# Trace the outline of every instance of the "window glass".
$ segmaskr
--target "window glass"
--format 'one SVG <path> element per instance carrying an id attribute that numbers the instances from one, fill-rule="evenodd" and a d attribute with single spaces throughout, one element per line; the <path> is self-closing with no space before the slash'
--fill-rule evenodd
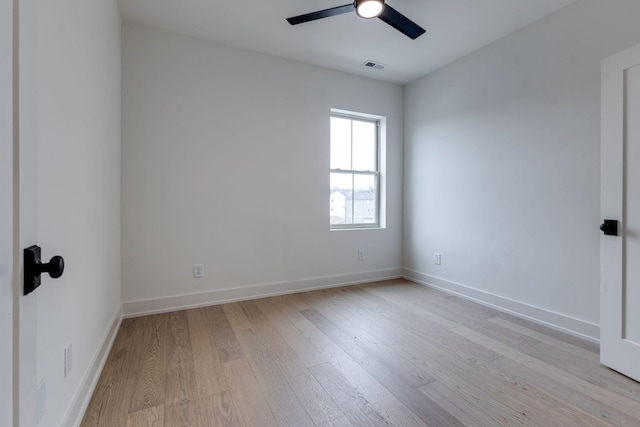
<path id="1" fill-rule="evenodd" d="M 337 117 L 331 117 L 331 169 L 343 169 L 347 170 L 351 169 L 351 120 Z"/>
<path id="2" fill-rule="evenodd" d="M 378 213 L 379 205 L 379 182 L 378 135 L 379 123 L 375 120 L 356 117 L 331 116 L 330 147 L 330 225 L 332 229 L 376 227 L 379 225 Z"/>
<path id="3" fill-rule="evenodd" d="M 353 136 L 352 140 L 353 160 L 352 169 L 356 170 L 371 171 L 376 170 L 376 139 L 377 141 L 376 135 L 377 125 L 373 122 L 365 122 L 353 121 Z"/>

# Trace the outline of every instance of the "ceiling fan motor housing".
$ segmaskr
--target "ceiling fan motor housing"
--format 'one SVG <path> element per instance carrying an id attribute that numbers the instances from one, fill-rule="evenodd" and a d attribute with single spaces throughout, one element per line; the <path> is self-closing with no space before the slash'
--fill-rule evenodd
<path id="1" fill-rule="evenodd" d="M 384 0 L 355 0 L 354 5 L 356 9 L 356 13 L 362 18 L 369 19 L 377 17 L 381 14 L 384 9 Z"/>

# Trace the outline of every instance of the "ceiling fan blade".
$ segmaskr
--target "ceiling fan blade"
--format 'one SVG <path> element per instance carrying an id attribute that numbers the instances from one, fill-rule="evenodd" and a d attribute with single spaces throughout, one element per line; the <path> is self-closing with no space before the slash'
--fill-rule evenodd
<path id="1" fill-rule="evenodd" d="M 383 12 L 377 17 L 380 19 L 412 39 L 415 39 L 427 31 L 387 4 L 385 4 Z"/>
<path id="2" fill-rule="evenodd" d="M 355 7 L 353 3 L 349 4 L 306 14 L 288 18 L 286 19 L 291 25 L 295 25 L 315 20 L 329 17 L 350 12 L 355 11 Z"/>

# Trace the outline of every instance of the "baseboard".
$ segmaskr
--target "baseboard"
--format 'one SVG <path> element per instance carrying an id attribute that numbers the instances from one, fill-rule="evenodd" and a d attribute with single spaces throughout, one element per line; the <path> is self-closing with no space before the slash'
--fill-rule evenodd
<path id="1" fill-rule="evenodd" d="M 417 283 L 453 294 L 516 316 L 574 335 L 592 342 L 599 342 L 600 326 L 558 313 L 476 289 L 440 278 L 409 269 L 405 269 L 405 273 L 403 277 Z"/>
<path id="2" fill-rule="evenodd" d="M 122 319 L 122 311 L 121 306 L 119 303 L 112 317 L 109 328 L 102 337 L 101 345 L 94 355 L 88 370 L 85 372 L 84 376 L 68 410 L 63 422 L 61 425 L 66 426 L 79 426 L 86 410 L 105 364 L 110 351 L 120 326 Z"/>
<path id="3" fill-rule="evenodd" d="M 133 317 L 225 303 L 266 297 L 362 283 L 394 279 L 403 277 L 404 269 L 396 268 L 343 275 L 329 276 L 292 281 L 264 284 L 235 288 L 216 290 L 207 292 L 172 296 L 168 297 L 143 300 L 127 301 L 123 302 L 123 313 L 125 318 Z"/>

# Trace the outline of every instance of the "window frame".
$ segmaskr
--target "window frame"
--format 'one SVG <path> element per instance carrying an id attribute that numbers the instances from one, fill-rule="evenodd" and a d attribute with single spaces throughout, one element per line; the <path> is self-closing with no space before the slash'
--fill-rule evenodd
<path id="1" fill-rule="evenodd" d="M 381 149 L 381 118 L 356 113 L 331 110 L 330 118 L 340 118 L 355 121 L 373 123 L 375 127 L 375 171 L 366 170 L 331 168 L 331 135 L 329 139 L 330 154 L 329 152 L 329 179 L 333 173 L 347 174 L 352 176 L 352 189 L 353 189 L 353 181 L 357 175 L 374 177 L 374 190 L 375 200 L 374 204 L 375 214 L 375 221 L 371 223 L 332 224 L 329 220 L 330 231 L 339 230 L 368 229 L 377 229 L 381 228 Z M 355 211 L 355 199 L 354 195 L 355 191 L 352 190 L 351 210 L 353 218 Z M 353 166 L 353 126 L 352 124 L 351 147 L 351 162 Z M 331 204 L 331 198 L 332 190 L 330 186 L 329 191 L 329 199 Z"/>

